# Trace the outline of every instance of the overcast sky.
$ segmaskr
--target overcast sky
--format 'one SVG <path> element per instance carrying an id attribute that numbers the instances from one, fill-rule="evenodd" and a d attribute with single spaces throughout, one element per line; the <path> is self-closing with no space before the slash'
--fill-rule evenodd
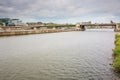
<path id="1" fill-rule="evenodd" d="M 92 21 L 94 23 L 99 23 L 110 22 L 110 20 L 113 20 L 115 22 L 120 22 L 120 0 L 0 0 L 0 17 L 7 17 L 14 18 L 18 18 L 22 20 L 24 21 L 22 22 L 33 22 L 38 21 L 47 22 L 64 23 L 75 23 L 79 22 Z"/>

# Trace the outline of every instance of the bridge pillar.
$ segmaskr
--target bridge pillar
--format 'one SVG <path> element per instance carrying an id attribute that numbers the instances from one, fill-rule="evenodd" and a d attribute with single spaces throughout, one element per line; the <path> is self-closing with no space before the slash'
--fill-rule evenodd
<path id="1" fill-rule="evenodd" d="M 76 26 L 76 30 L 80 31 L 84 31 L 85 30 L 85 26 L 80 24 L 81 23 L 77 23 Z"/>
<path id="2" fill-rule="evenodd" d="M 77 23 L 75 29 L 79 31 L 81 30 L 80 26 L 79 22 L 78 25 Z"/>
<path id="3" fill-rule="evenodd" d="M 119 24 L 116 24 L 115 29 L 114 27 L 114 31 L 118 31 L 119 29 Z"/>

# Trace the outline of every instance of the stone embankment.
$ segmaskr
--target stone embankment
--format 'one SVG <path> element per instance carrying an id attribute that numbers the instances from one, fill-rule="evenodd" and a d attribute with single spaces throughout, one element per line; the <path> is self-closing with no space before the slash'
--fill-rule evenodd
<path id="1" fill-rule="evenodd" d="M 77 31 L 75 29 L 69 30 L 70 29 L 66 30 L 56 29 L 55 30 L 51 29 L 50 30 L 46 29 L 47 30 L 12 30 L 4 31 L 0 31 L 0 36 L 8 36 L 21 35 L 26 35 L 33 34 L 37 34 L 50 33 L 62 32 L 75 31 Z"/>

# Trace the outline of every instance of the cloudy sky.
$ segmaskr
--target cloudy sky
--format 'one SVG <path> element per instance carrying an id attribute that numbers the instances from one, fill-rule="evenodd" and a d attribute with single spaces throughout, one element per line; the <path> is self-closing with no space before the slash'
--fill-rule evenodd
<path id="1" fill-rule="evenodd" d="M 92 21 L 94 23 L 99 23 L 110 22 L 110 20 L 113 20 L 115 22 L 120 22 L 120 0 L 0 0 L 0 17 L 7 17 L 14 18 L 18 18 L 22 20 L 24 21 L 22 22 L 34 22 L 38 21 L 47 22 L 64 23 L 75 23 L 79 22 Z"/>

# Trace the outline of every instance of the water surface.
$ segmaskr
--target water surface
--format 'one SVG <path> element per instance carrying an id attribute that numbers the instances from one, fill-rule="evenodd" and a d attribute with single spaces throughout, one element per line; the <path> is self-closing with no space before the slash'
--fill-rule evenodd
<path id="1" fill-rule="evenodd" d="M 66 32 L 58 33 L 42 34 L 30 35 L 18 36 L 4 37 L 0 37 L 0 80 L 119 80 L 117 75 L 113 72 L 112 67 L 109 65 L 112 61 L 112 50 L 114 47 L 114 34 L 113 30 L 109 29 L 105 30 L 97 30 L 93 29 L 95 30 L 80 31 L 74 32 Z"/>

